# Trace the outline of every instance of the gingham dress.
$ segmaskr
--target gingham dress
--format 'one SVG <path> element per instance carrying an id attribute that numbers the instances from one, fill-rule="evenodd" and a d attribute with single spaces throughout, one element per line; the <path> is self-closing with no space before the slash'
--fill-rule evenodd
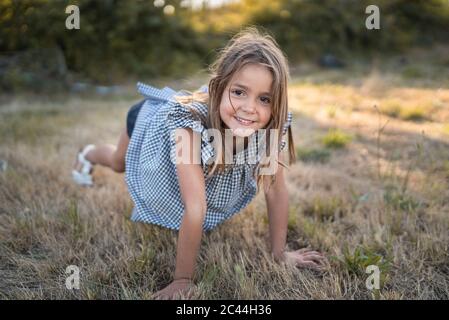
<path id="1" fill-rule="evenodd" d="M 201 123 L 195 119 L 189 110 L 174 100 L 173 95 L 185 95 L 185 91 L 177 92 L 167 87 L 161 90 L 138 82 L 137 87 L 139 92 L 145 97 L 145 101 L 138 115 L 126 155 L 126 163 L 125 178 L 130 195 L 135 205 L 131 217 L 132 221 L 149 223 L 158 225 L 172 229 L 179 230 L 184 212 L 184 208 L 179 187 L 175 163 L 173 159 L 175 147 L 174 138 L 174 130 L 181 127 L 190 128 L 201 134 L 201 159 L 205 180 L 207 210 L 202 230 L 210 230 L 240 211 L 247 206 L 257 193 L 257 185 L 253 175 L 255 164 L 244 160 L 257 153 L 257 149 L 252 144 L 234 156 L 234 165 L 223 173 L 217 174 L 206 179 L 206 166 L 213 159 L 214 151 L 206 129 Z M 205 117 L 208 111 L 207 105 L 199 102 L 194 102 L 192 106 Z M 284 135 L 291 122 L 291 113 L 289 113 L 287 123 L 283 130 Z M 280 149 L 284 148 L 286 142 L 282 141 Z M 206 91 L 207 87 L 203 85 L 202 90 Z"/>

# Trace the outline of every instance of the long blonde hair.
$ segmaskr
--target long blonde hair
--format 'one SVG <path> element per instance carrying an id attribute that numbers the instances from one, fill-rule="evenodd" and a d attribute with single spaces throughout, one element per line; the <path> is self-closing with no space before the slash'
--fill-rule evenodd
<path id="1" fill-rule="evenodd" d="M 273 77 L 271 97 L 272 115 L 271 120 L 265 128 L 269 133 L 271 129 L 279 129 L 278 145 L 280 146 L 284 124 L 287 120 L 288 110 L 288 91 L 289 69 L 287 59 L 272 36 L 264 34 L 254 27 L 249 27 L 237 33 L 219 53 L 217 58 L 209 69 L 211 77 L 208 86 L 208 93 L 198 91 L 186 96 L 176 96 L 177 101 L 185 105 L 196 101 L 208 104 L 208 111 L 206 120 L 197 113 L 193 111 L 199 120 L 203 122 L 207 128 L 217 129 L 222 133 L 223 148 L 218 148 L 214 162 L 208 166 L 208 178 L 215 172 L 222 172 L 226 166 L 224 159 L 224 124 L 220 116 L 219 108 L 222 97 L 227 86 L 233 75 L 247 64 L 259 64 L 268 68 Z M 288 127 L 288 142 L 289 164 L 296 162 L 295 150 L 291 128 Z M 255 169 L 254 175 L 257 180 L 257 186 L 260 187 L 262 177 L 259 173 L 259 163 Z M 287 169 L 287 165 L 278 160 L 279 164 Z M 275 175 L 272 175 L 270 185 L 275 179 Z M 267 139 L 268 151 L 270 139 Z"/>

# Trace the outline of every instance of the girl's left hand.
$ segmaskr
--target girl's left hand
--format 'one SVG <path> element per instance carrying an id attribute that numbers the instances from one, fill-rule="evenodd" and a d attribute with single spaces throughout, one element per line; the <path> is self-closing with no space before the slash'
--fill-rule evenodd
<path id="1" fill-rule="evenodd" d="M 295 251 L 285 251 L 283 257 L 283 261 L 288 264 L 293 265 L 297 267 L 304 267 L 309 268 L 320 271 L 323 271 L 326 264 L 328 263 L 326 257 L 321 253 L 307 248 L 303 248 Z"/>
<path id="2" fill-rule="evenodd" d="M 192 297 L 194 287 L 195 287 L 194 283 L 189 279 L 178 279 L 180 280 L 175 280 L 165 288 L 153 294 L 152 298 L 156 300 L 174 300 L 179 299 L 183 297 L 188 299 Z"/>

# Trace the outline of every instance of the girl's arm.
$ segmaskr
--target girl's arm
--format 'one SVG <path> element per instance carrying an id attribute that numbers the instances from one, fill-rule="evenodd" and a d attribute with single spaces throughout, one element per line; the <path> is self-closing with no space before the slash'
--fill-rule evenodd
<path id="1" fill-rule="evenodd" d="M 188 163 L 181 163 L 176 165 L 181 195 L 184 205 L 184 213 L 178 235 L 176 265 L 174 280 L 170 285 L 155 294 L 154 298 L 173 298 L 178 294 L 190 288 L 192 284 L 191 282 L 195 269 L 196 261 L 200 245 L 203 230 L 202 227 L 207 208 L 205 192 L 205 183 L 202 169 L 200 164 L 194 164 L 193 158 L 198 156 L 198 152 L 195 156 L 193 140 L 194 135 L 191 129 L 176 129 L 181 131 L 177 132 L 176 136 L 188 137 L 190 143 L 188 148 L 182 148 L 183 143 L 178 143 L 178 154 L 182 156 L 184 152 L 188 152 L 185 159 L 189 159 Z"/>
<path id="2" fill-rule="evenodd" d="M 284 176 L 284 170 L 282 166 L 278 165 L 275 182 L 271 186 L 265 193 L 268 214 L 271 249 L 272 254 L 277 261 L 284 261 L 300 267 L 308 267 L 321 270 L 326 259 L 321 253 L 307 249 L 302 249 L 294 251 L 285 251 L 288 224 L 289 208 L 289 198 Z M 278 155 L 283 163 L 283 154 Z M 267 184 L 271 177 L 265 177 Z"/>
<path id="3" fill-rule="evenodd" d="M 265 196 L 267 207 L 269 226 L 269 230 L 271 246 L 271 252 L 276 259 L 277 260 L 282 260 L 286 244 L 287 229 L 288 221 L 288 210 L 289 204 L 288 195 L 288 191 L 285 183 L 283 167 L 278 165 L 275 182 L 271 185 L 269 189 L 265 191 Z M 271 176 L 266 176 L 264 183 L 269 183 Z"/>

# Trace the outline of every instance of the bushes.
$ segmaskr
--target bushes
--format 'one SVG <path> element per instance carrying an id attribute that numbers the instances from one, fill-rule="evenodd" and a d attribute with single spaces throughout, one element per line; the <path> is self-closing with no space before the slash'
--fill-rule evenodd
<path id="1" fill-rule="evenodd" d="M 175 15 L 164 15 L 163 8 L 155 7 L 152 1 L 98 0 L 77 0 L 81 16 L 81 29 L 68 31 L 65 27 L 67 1 L 35 0 L 0 0 L 0 52 L 13 53 L 39 48 L 56 48 L 62 52 L 69 70 L 104 83 L 116 82 L 129 77 L 177 76 L 203 67 L 214 59 L 214 50 L 224 45 L 231 35 L 245 24 L 258 25 L 265 28 L 274 36 L 293 63 L 304 56 L 316 59 L 324 53 L 352 55 L 356 52 L 371 54 L 403 49 L 415 45 L 428 45 L 436 41 L 447 42 L 449 25 L 449 4 L 442 0 L 378 0 L 381 13 L 381 30 L 367 31 L 365 25 L 367 0 L 274 0 L 266 2 L 247 0 L 232 4 L 226 9 L 204 9 L 194 11 L 181 7 L 179 0 L 165 1 L 175 7 Z M 21 78 L 20 69 L 9 77 Z M 407 75 L 415 77 L 415 70 L 408 70 Z"/>
<path id="2" fill-rule="evenodd" d="M 330 52 L 336 54 L 352 54 L 355 50 L 364 53 L 381 53 L 404 49 L 414 45 L 428 45 L 434 42 L 448 42 L 448 34 L 444 31 L 449 29 L 449 4 L 441 0 L 420 0 L 416 1 L 396 0 L 380 0 L 375 2 L 381 13 L 381 29 L 368 31 L 365 26 L 365 19 L 369 16 L 365 12 L 365 8 L 372 3 L 365 0 L 307 0 L 303 1 L 295 0 L 277 0 L 280 7 L 279 11 L 258 10 L 254 15 L 253 23 L 262 25 L 272 31 L 282 45 L 291 56 L 305 55 L 314 57 L 325 52 Z M 288 17 L 280 18 L 279 13 L 283 10 L 291 13 Z"/>
<path id="3" fill-rule="evenodd" d="M 64 1 L 37 0 L 11 1 L 0 1 L 0 12 L 5 12 L 0 19 L 0 51 L 9 53 L 26 52 L 32 49 L 53 48 L 62 52 L 68 67 L 71 71 L 102 83 L 113 83 L 133 75 L 140 77 L 169 76 L 177 73 L 196 69 L 205 54 L 205 49 L 198 44 L 197 37 L 188 24 L 177 16 L 165 16 L 161 8 L 153 7 L 152 2 L 115 0 L 111 1 L 81 0 L 77 2 L 80 8 L 81 24 L 79 30 L 66 30 L 65 25 L 65 5 Z M 21 69 L 15 73 L 24 73 Z"/>
<path id="4" fill-rule="evenodd" d="M 0 90 L 7 92 L 12 92 L 17 90 L 26 89 L 36 92 L 40 92 L 50 87 L 53 91 L 63 90 L 67 88 L 67 69 L 64 56 L 60 50 L 54 48 L 52 49 L 35 49 L 17 53 L 6 56 L 0 59 Z"/>

